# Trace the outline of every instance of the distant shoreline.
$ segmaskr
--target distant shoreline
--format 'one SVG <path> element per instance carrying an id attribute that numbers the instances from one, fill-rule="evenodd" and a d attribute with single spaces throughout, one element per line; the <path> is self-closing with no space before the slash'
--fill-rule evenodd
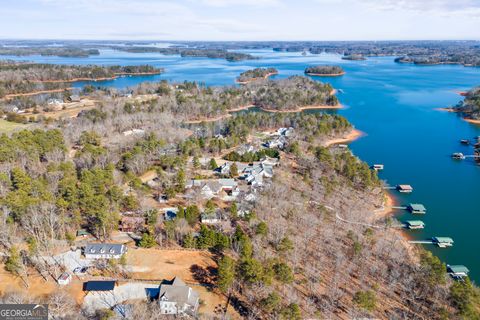
<path id="1" fill-rule="evenodd" d="M 160 72 L 144 72 L 132 73 L 128 73 L 122 72 L 124 73 L 115 73 L 115 75 L 111 77 L 89 78 L 85 77 L 81 78 L 66 79 L 56 80 L 37 80 L 31 81 L 29 82 L 36 83 L 69 83 L 83 81 L 106 81 L 118 79 L 119 77 L 126 76 L 137 76 L 154 75 L 158 75 L 162 73 Z"/>
<path id="2" fill-rule="evenodd" d="M 259 107 L 262 111 L 266 112 L 275 113 L 296 113 L 301 112 L 307 110 L 311 110 L 332 109 L 342 109 L 344 105 L 340 104 L 338 104 L 334 106 L 322 105 L 315 105 L 300 107 L 293 109 L 280 110 L 264 108 L 265 107 Z"/>

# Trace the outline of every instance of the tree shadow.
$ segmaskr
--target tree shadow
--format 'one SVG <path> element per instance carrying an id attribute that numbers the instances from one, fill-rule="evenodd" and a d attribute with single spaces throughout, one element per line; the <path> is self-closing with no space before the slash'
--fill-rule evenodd
<path id="1" fill-rule="evenodd" d="M 195 264 L 190 267 L 190 271 L 192 272 L 193 276 L 194 279 L 200 283 L 209 285 L 213 285 L 214 284 L 217 277 L 218 272 L 217 268 L 213 267 L 214 266 L 203 267 L 196 264 Z"/>

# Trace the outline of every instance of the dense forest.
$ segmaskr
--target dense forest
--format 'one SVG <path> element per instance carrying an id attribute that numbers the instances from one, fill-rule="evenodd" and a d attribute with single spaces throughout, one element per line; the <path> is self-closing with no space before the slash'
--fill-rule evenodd
<path id="1" fill-rule="evenodd" d="M 297 110 L 302 107 L 309 106 L 338 106 L 338 100 L 336 96 L 332 94 L 333 89 L 330 84 L 318 82 L 306 77 L 294 76 L 287 79 L 274 81 L 269 81 L 265 83 L 260 83 L 251 87 L 255 89 L 255 105 L 267 110 L 279 111 L 292 110 Z"/>
<path id="2" fill-rule="evenodd" d="M 342 67 L 338 66 L 318 65 L 320 66 L 312 66 L 308 67 L 305 69 L 305 73 L 311 75 L 326 75 L 324 76 L 333 75 L 343 75 L 345 72 Z"/>
<path id="3" fill-rule="evenodd" d="M 158 53 L 168 55 L 180 55 L 183 57 L 197 57 L 218 58 L 233 62 L 235 61 L 250 60 L 256 59 L 255 57 L 249 54 L 242 53 L 238 52 L 231 52 L 226 50 L 218 49 L 201 49 L 191 48 L 171 47 L 167 48 L 147 47 L 140 47 L 114 47 L 115 50 L 137 53 L 141 53 L 148 52 Z"/>
<path id="4" fill-rule="evenodd" d="M 274 68 L 254 68 L 256 69 L 249 70 L 241 73 L 237 78 L 237 82 L 247 82 L 254 81 L 260 79 L 265 79 L 272 75 L 277 74 L 278 70 Z"/>
<path id="5" fill-rule="evenodd" d="M 210 118 L 252 103 L 268 110 L 294 110 L 300 106 L 338 103 L 330 85 L 297 76 L 282 80 L 251 83 L 241 87 L 207 87 L 194 82 L 172 84 L 167 82 L 145 83 L 129 90 L 132 96 L 120 95 L 116 89 L 85 87 L 81 94 L 99 101 L 98 107 L 83 111 L 76 117 L 39 121 L 28 129 L 0 136 L 0 241 L 4 272 L 21 278 L 29 285 L 34 270 L 43 270 L 38 257 L 53 256 L 60 247 L 67 251 L 76 243 L 76 231 L 86 229 L 97 241 L 110 241 L 123 213 L 132 212 L 145 218 L 146 224 L 139 231 L 135 247 L 164 249 L 168 248 L 198 250 L 213 257 L 215 264 L 209 271 L 214 282 L 208 283 L 208 290 L 225 296 L 241 317 L 248 319 L 293 319 L 319 318 L 332 319 L 362 318 L 397 319 L 479 319 L 479 290 L 468 281 L 456 283 L 447 277 L 445 265 L 436 257 L 408 246 L 390 217 L 379 218 L 377 210 L 385 204 L 382 184 L 376 173 L 347 149 L 325 146 L 330 139 L 342 137 L 354 128 L 343 116 L 326 114 L 248 112 L 235 114 L 213 122 L 187 124 L 185 120 Z M 217 168 L 215 158 L 232 154 L 232 150 L 258 139 L 262 143 L 270 137 L 266 132 L 291 127 L 293 131 L 282 150 L 262 149 L 238 159 L 249 161 L 272 155 L 280 161 L 270 182 L 256 191 L 254 201 L 241 198 L 226 205 L 196 197 L 185 197 L 187 180 L 200 177 Z M 43 301 L 59 308 L 51 308 L 52 316 L 61 319 L 106 319 L 102 314 L 88 314 L 80 309 L 65 290 L 62 294 L 43 295 Z M 156 208 L 156 198 L 159 194 L 178 201 L 178 215 L 172 220 L 164 220 Z M 110 261 L 98 267 L 97 276 L 121 278 L 131 281 L 131 274 L 118 263 Z M 200 222 L 201 212 L 221 212 L 228 227 L 208 226 Z M 28 302 L 33 297 L 9 292 L 0 297 L 0 302 Z M 143 184 L 139 177 L 148 170 L 157 173 L 156 185 Z M 145 303 L 146 313 L 134 317 L 140 320 L 153 318 L 156 303 Z M 142 129 L 142 134 L 125 135 L 126 130 Z M 211 159 L 206 164 L 199 159 Z"/>
<path id="6" fill-rule="evenodd" d="M 164 71 L 148 65 L 130 66 L 105 66 L 87 65 L 83 66 L 69 65 L 37 64 L 39 63 L 20 63 L 8 61 L 0 62 L 0 98 L 10 94 L 20 94 L 38 91 L 49 90 L 64 89 L 70 86 L 66 83 L 78 79 L 82 80 L 93 79 L 91 80 L 100 79 L 113 78 L 120 75 L 127 74 L 141 74 L 145 73 L 152 74 L 158 74 Z"/>
<path id="7" fill-rule="evenodd" d="M 457 64 L 465 66 L 480 66 L 480 52 L 476 54 L 462 54 L 440 55 L 431 55 L 409 56 L 404 56 L 396 58 L 394 62 L 401 63 L 409 63 L 419 65 L 432 65 L 453 64 Z"/>

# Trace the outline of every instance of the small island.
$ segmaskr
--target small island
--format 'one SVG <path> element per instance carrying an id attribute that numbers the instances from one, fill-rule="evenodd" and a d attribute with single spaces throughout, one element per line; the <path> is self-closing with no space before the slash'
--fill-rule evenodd
<path id="1" fill-rule="evenodd" d="M 321 76 L 326 77 L 341 76 L 345 74 L 345 71 L 339 66 L 320 65 L 322 66 L 315 66 L 307 67 L 305 70 L 305 74 L 313 76 Z"/>
<path id="2" fill-rule="evenodd" d="M 259 80 L 263 80 L 266 79 L 271 76 L 274 75 L 278 74 L 278 70 L 274 68 L 255 68 L 255 69 L 242 72 L 235 82 L 242 84 L 243 84 Z"/>

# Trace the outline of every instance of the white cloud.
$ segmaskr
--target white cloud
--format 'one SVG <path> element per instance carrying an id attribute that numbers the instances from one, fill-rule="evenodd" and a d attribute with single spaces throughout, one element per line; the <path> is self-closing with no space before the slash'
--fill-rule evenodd
<path id="1" fill-rule="evenodd" d="M 404 10 L 414 12 L 420 14 L 424 13 L 437 14 L 442 16 L 456 14 L 454 15 L 477 16 L 480 14 L 480 1 L 476 0 L 366 0 L 364 2 L 374 9 L 385 10 Z"/>
<path id="2" fill-rule="evenodd" d="M 215 7 L 221 7 L 242 6 L 247 6 L 264 7 L 277 6 L 281 4 L 282 3 L 278 0 L 201 0 L 200 2 L 205 5 Z"/>

